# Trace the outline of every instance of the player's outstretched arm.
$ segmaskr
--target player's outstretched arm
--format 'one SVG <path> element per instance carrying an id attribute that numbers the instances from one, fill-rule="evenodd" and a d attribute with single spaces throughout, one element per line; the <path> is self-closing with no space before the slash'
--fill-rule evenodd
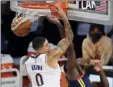
<path id="1" fill-rule="evenodd" d="M 57 59 L 61 57 L 66 51 L 72 42 L 73 38 L 73 33 L 71 29 L 71 27 L 66 15 L 63 11 L 59 6 L 57 6 L 58 10 L 55 12 L 58 12 L 63 20 L 65 31 L 65 38 L 59 41 L 59 42 L 56 49 L 53 50 L 48 53 L 48 55 L 49 59 L 53 59 L 51 58 Z"/>
<path id="2" fill-rule="evenodd" d="M 106 76 L 103 70 L 102 70 L 98 73 L 100 73 L 100 79 L 101 83 L 103 86 L 101 87 L 109 87 L 109 84 Z"/>

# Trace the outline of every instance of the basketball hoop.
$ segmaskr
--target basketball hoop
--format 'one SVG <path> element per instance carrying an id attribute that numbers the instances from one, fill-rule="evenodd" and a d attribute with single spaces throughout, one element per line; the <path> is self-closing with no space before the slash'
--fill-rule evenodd
<path id="1" fill-rule="evenodd" d="M 12 20 L 15 20 L 20 17 L 24 19 L 20 21 L 19 24 L 23 23 L 27 20 L 31 20 L 29 21 L 33 22 L 37 20 L 38 20 L 39 17 L 44 16 L 49 16 L 53 15 L 57 17 L 59 17 L 58 12 L 57 14 L 54 10 L 56 9 L 55 5 L 57 4 L 62 8 L 65 13 L 67 13 L 67 11 L 68 5 L 67 7 L 68 3 L 66 2 L 60 2 L 56 1 L 58 2 L 23 2 L 19 4 L 20 8 L 18 8 L 18 10 L 16 14 L 16 17 Z M 14 29 L 17 27 L 16 25 Z"/>
<path id="2" fill-rule="evenodd" d="M 39 19 L 39 17 L 44 16 L 48 16 L 48 17 L 52 15 L 53 15 L 59 18 L 61 16 L 56 12 L 54 11 L 58 8 L 55 7 L 56 4 L 60 6 L 66 14 L 67 12 L 67 2 L 47 2 L 43 1 L 41 2 L 23 2 L 19 3 L 19 6 L 17 10 L 16 16 L 13 20 L 11 26 L 11 30 L 18 36 L 22 37 L 28 35 L 30 31 L 31 27 L 31 22 L 33 22 Z"/>

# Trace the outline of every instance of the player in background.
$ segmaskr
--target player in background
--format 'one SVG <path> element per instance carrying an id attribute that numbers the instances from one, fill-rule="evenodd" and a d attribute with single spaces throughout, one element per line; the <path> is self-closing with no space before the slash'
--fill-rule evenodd
<path id="1" fill-rule="evenodd" d="M 32 84 L 32 87 L 60 87 L 60 78 L 61 73 L 60 68 L 57 62 L 57 61 L 66 51 L 72 42 L 73 40 L 73 33 L 71 29 L 71 27 L 68 20 L 66 15 L 58 5 L 56 11 L 57 13 L 58 11 L 58 13 L 61 17 L 63 21 L 65 29 L 65 37 L 61 40 L 60 41 L 57 45 L 57 47 L 55 49 L 51 50 L 49 48 L 48 40 L 46 38 L 42 37 L 37 37 L 32 41 L 33 47 L 37 53 L 37 55 L 31 55 L 25 63 L 29 78 Z M 59 20 L 55 18 L 56 22 L 57 21 Z M 50 17 L 53 19 L 54 21 L 54 17 Z"/>

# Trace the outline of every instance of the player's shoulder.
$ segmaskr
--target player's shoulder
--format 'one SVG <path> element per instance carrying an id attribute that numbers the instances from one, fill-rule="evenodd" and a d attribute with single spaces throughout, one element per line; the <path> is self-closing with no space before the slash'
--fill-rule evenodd
<path id="1" fill-rule="evenodd" d="M 32 63 L 34 59 L 36 59 L 34 55 L 30 55 L 25 62 L 25 64 Z"/>

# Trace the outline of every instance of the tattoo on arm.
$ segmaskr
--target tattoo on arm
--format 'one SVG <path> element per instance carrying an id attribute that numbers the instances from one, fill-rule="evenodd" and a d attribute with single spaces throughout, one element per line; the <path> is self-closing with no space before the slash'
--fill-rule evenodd
<path id="1" fill-rule="evenodd" d="M 50 59 L 58 59 L 65 53 L 68 48 L 70 44 L 68 40 L 69 39 L 63 39 L 58 43 L 57 48 L 56 48 L 48 53 L 49 60 Z"/>
<path id="2" fill-rule="evenodd" d="M 62 52 L 65 53 L 68 48 L 70 44 L 70 41 L 67 39 L 65 38 L 63 39 L 59 42 L 57 46 L 61 48 Z"/>

